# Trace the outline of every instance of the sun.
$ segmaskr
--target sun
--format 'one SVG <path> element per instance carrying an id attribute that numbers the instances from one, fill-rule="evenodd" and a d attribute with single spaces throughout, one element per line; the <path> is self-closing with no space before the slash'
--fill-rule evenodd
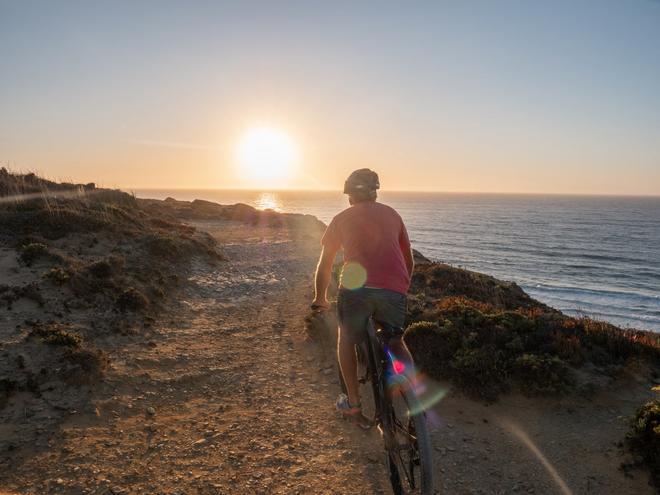
<path id="1" fill-rule="evenodd" d="M 275 182 L 281 182 L 292 175 L 299 159 L 298 150 L 296 144 L 288 134 L 273 127 L 267 126 L 260 126 L 249 129 L 239 140 L 236 151 L 236 155 L 241 174 L 255 182 L 271 184 Z"/>

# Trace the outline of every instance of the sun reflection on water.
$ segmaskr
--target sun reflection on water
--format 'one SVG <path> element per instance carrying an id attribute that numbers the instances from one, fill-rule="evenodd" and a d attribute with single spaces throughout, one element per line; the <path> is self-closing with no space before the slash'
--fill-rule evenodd
<path id="1" fill-rule="evenodd" d="M 268 209 L 280 212 L 282 211 L 282 205 L 279 199 L 276 194 L 264 192 L 259 197 L 256 202 L 256 208 L 262 210 L 266 210 Z"/>

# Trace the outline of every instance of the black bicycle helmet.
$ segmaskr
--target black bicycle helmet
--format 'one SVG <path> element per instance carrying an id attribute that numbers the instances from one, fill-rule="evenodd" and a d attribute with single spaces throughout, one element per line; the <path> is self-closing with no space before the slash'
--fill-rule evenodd
<path id="1" fill-rule="evenodd" d="M 351 173 L 344 185 L 344 194 L 366 196 L 375 196 L 375 193 L 380 187 L 378 174 L 369 169 L 365 168 L 363 169 L 359 169 Z"/>

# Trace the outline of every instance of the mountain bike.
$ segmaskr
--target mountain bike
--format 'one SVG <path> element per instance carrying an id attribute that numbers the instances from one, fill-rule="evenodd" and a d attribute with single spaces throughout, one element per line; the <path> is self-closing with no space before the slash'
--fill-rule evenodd
<path id="1" fill-rule="evenodd" d="M 416 394 L 416 385 L 410 369 L 412 363 L 406 364 L 395 350 L 401 345 L 403 329 L 383 325 L 370 319 L 367 328 L 368 340 L 356 346 L 358 366 L 358 377 L 363 414 L 376 426 L 384 441 L 390 480 L 395 495 L 413 494 L 426 495 L 433 495 L 433 478 L 430 435 L 427 426 L 425 413 Z M 342 389 L 346 394 L 346 387 L 340 370 L 339 376 Z"/>

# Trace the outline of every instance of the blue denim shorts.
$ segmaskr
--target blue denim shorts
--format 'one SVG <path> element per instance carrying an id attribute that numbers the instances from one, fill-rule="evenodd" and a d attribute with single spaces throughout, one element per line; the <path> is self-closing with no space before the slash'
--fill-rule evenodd
<path id="1" fill-rule="evenodd" d="M 357 345 L 367 338 L 367 321 L 371 316 L 378 322 L 395 327 L 404 327 L 406 311 L 406 295 L 392 290 L 364 287 L 354 290 L 342 288 L 338 292 L 337 309 L 340 328 L 340 339 Z"/>

